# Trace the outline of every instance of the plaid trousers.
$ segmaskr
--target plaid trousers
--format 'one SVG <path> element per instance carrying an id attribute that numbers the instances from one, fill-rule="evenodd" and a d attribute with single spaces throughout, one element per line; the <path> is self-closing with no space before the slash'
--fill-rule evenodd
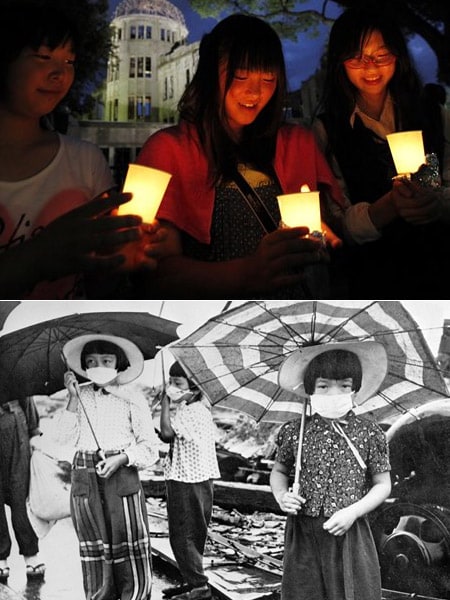
<path id="1" fill-rule="evenodd" d="M 72 474 L 71 505 L 72 518 L 79 541 L 80 556 L 82 561 L 83 583 L 87 600 L 150 600 L 152 573 L 150 536 L 144 494 L 135 468 L 122 466 L 108 479 L 99 478 L 95 471 L 95 466 L 99 460 L 95 452 L 85 452 L 77 451 L 74 460 Z"/>

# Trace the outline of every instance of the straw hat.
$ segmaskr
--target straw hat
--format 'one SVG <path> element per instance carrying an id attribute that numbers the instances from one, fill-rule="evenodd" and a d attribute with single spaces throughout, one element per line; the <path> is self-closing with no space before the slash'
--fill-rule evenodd
<path id="1" fill-rule="evenodd" d="M 381 343 L 368 341 L 356 342 L 336 342 L 302 347 L 292 353 L 283 362 L 279 370 L 278 383 L 283 388 L 301 396 L 308 397 L 304 389 L 303 380 L 306 368 L 314 357 L 331 350 L 347 350 L 356 354 L 361 362 L 362 370 L 362 381 L 360 390 L 354 395 L 354 402 L 358 405 L 374 395 L 378 390 L 386 375 L 388 365 L 386 349 Z"/>
<path id="2" fill-rule="evenodd" d="M 122 384 L 128 383 L 136 379 L 142 373 L 144 366 L 144 358 L 139 348 L 132 342 L 124 338 L 111 335 L 93 334 L 86 334 L 75 338 L 66 343 L 63 349 L 63 353 L 69 367 L 78 374 L 87 379 L 88 377 L 86 372 L 81 365 L 81 354 L 84 347 L 88 342 L 100 340 L 107 341 L 115 344 L 123 350 L 130 364 L 130 366 L 124 371 L 119 372 L 115 379 L 115 383 Z"/>

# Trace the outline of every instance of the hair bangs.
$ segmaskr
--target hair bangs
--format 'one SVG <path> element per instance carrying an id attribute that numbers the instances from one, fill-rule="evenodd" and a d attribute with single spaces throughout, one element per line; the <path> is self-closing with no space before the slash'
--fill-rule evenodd
<path id="1" fill-rule="evenodd" d="M 361 363 L 357 355 L 349 350 L 329 350 L 315 357 L 306 368 L 304 376 L 304 382 L 305 390 L 308 394 L 312 394 L 314 390 L 317 378 L 336 380 L 340 380 L 352 378 L 353 382 L 353 390 L 357 391 L 361 388 L 362 374 L 362 370 Z"/>
<path id="2" fill-rule="evenodd" d="M 117 359 L 117 363 L 116 367 L 119 372 L 126 370 L 130 365 L 128 358 L 123 349 L 114 343 L 107 340 L 94 340 L 86 343 L 81 353 L 80 360 L 82 368 L 86 370 L 86 357 L 91 354 L 100 354 L 115 355 Z"/>

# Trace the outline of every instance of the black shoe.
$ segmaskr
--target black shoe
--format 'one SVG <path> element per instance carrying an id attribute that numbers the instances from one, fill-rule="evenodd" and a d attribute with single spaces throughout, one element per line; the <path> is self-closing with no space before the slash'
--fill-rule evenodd
<path id="1" fill-rule="evenodd" d="M 6 567 L 0 568 L 0 584 L 5 584 L 6 586 L 10 572 L 10 569 L 7 565 Z"/>
<path id="2" fill-rule="evenodd" d="M 162 590 L 162 592 L 163 598 L 167 598 L 168 599 L 181 594 L 190 590 L 190 586 L 187 584 L 180 584 L 180 585 L 169 587 Z"/>

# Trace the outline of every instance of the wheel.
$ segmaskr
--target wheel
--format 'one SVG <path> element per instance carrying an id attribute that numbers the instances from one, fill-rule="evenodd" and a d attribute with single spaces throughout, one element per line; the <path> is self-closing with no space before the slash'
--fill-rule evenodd
<path id="1" fill-rule="evenodd" d="M 371 525 L 379 556 L 383 588 L 439 598 L 450 599 L 450 510 L 439 506 L 429 505 L 421 505 L 403 502 L 395 502 L 385 505 L 371 516 Z"/>

